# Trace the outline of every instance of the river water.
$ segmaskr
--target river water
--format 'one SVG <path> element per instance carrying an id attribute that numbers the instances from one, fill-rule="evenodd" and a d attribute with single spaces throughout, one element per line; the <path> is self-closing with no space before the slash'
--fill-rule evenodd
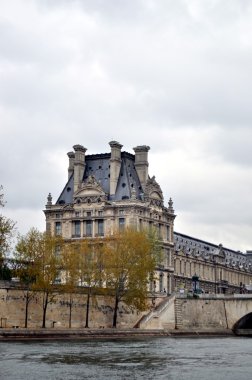
<path id="1" fill-rule="evenodd" d="M 169 338 L 153 338 L 118 340 L 99 340 L 81 341 L 5 342 L 0 343 L 0 379 L 11 380 L 41 380 L 52 379 L 56 380 L 95 379 L 144 379 L 199 380 L 248 380 L 252 379 L 252 339 L 236 337 L 214 338 Z"/>

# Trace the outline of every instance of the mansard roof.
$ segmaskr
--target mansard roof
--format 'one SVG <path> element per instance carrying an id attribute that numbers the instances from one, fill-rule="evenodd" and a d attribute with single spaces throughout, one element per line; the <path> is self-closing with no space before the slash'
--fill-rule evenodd
<path id="1" fill-rule="evenodd" d="M 251 257 L 239 251 L 235 251 L 231 249 L 224 247 L 220 244 L 220 245 L 213 244 L 200 239 L 189 236 L 178 232 L 174 232 L 174 243 L 176 252 L 183 251 L 189 256 L 193 255 L 197 257 L 207 258 L 216 255 L 223 258 L 226 262 L 232 265 L 237 265 L 242 266 L 248 263 L 252 263 Z"/>
<path id="2" fill-rule="evenodd" d="M 135 156 L 127 152 L 121 152 L 121 166 L 115 195 L 111 196 L 109 195 L 110 177 L 110 163 L 111 153 L 107 153 L 90 155 L 86 155 L 85 160 L 85 169 L 82 181 L 85 183 L 90 176 L 93 176 L 100 185 L 108 197 L 108 200 L 115 201 L 126 199 L 130 199 L 132 190 L 134 188 L 137 199 L 142 199 L 142 194 L 143 192 L 139 178 L 135 168 Z M 73 202 L 74 179 L 72 175 L 69 179 L 56 203 L 57 204 L 69 204 Z"/>

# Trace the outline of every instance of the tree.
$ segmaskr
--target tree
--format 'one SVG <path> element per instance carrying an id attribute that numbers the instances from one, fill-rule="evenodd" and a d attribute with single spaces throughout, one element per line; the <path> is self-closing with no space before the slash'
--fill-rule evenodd
<path id="1" fill-rule="evenodd" d="M 45 232 L 40 235 L 38 243 L 39 245 L 39 255 L 36 259 L 34 264 L 36 268 L 36 279 L 33 285 L 33 290 L 42 292 L 42 303 L 43 311 L 42 328 L 46 328 L 46 316 L 48 304 L 53 302 L 57 292 L 56 281 L 59 277 L 62 269 L 61 264 L 60 252 L 63 244 L 63 241 L 60 235 L 54 236 Z"/>
<path id="2" fill-rule="evenodd" d="M 62 248 L 61 256 L 62 264 L 62 275 L 64 278 L 64 282 L 63 286 L 66 293 L 69 294 L 69 299 L 67 303 L 69 307 L 69 328 L 71 328 L 72 318 L 72 308 L 74 300 L 74 295 L 76 291 L 76 288 L 79 282 L 80 277 L 79 268 L 79 253 L 77 249 L 75 244 L 71 243 L 65 243 Z"/>
<path id="3" fill-rule="evenodd" d="M 28 311 L 29 305 L 35 294 L 34 288 L 34 284 L 39 274 L 39 267 L 37 264 L 40 256 L 42 235 L 37 229 L 31 228 L 27 234 L 23 236 L 19 235 L 17 241 L 15 253 L 14 252 L 16 263 L 16 271 L 17 275 L 20 279 L 21 283 L 25 285 L 24 293 L 25 303 L 25 328 L 29 327 L 28 326 Z"/>
<path id="4" fill-rule="evenodd" d="M 146 232 L 128 228 L 115 234 L 112 239 L 106 242 L 104 250 L 104 268 L 107 287 L 113 290 L 114 302 L 113 327 L 116 327 L 117 323 L 118 305 L 123 300 L 127 305 L 131 305 L 140 310 L 146 309 L 148 292 L 148 280 L 150 275 L 154 273 L 156 265 L 160 260 L 160 249 L 154 235 L 149 236 Z"/>
<path id="5" fill-rule="evenodd" d="M 47 307 L 54 299 L 56 294 L 56 290 L 55 282 L 60 273 L 61 269 L 60 257 L 57 254 L 58 248 L 61 248 L 62 244 L 62 238 L 59 236 L 53 236 L 47 233 L 43 233 L 33 228 L 24 236 L 19 236 L 15 254 L 17 262 L 19 260 L 19 268 L 18 270 L 21 281 L 26 285 L 25 298 L 26 302 L 25 321 L 25 327 L 27 327 L 28 306 L 35 293 L 33 292 L 38 292 L 42 293 L 42 305 L 43 311 L 42 328 L 45 328 Z"/>
<path id="6" fill-rule="evenodd" d="M 79 272 L 81 285 L 85 286 L 87 290 L 86 316 L 85 324 L 85 328 L 89 328 L 89 320 L 90 300 L 92 293 L 93 288 L 99 285 L 101 286 L 103 280 L 102 275 L 102 253 L 103 247 L 101 241 L 98 239 L 85 239 L 78 243 L 76 247 L 78 252 L 79 258 Z"/>
<path id="7" fill-rule="evenodd" d="M 15 230 L 15 222 L 8 218 L 0 214 L 0 265 L 2 261 L 2 265 L 3 263 L 3 259 L 10 248 L 11 240 L 13 237 Z M 5 204 L 4 199 L 3 188 L 4 187 L 0 186 L 0 207 L 4 207 Z"/>

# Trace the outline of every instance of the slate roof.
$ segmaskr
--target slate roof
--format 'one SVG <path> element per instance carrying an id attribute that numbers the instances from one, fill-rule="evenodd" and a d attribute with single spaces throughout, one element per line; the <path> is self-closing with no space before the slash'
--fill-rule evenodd
<path id="1" fill-rule="evenodd" d="M 87 155 L 85 159 L 86 165 L 83 179 L 84 183 L 90 175 L 94 176 L 95 178 L 100 184 L 106 194 L 108 194 L 108 199 L 112 201 L 116 201 L 124 199 L 129 199 L 131 196 L 131 190 L 134 188 L 136 192 L 136 199 L 142 199 L 142 190 L 139 178 L 135 168 L 135 156 L 127 152 L 121 152 L 121 167 L 117 185 L 115 196 L 109 196 L 110 172 L 110 162 L 111 154 L 109 153 L 91 155 Z M 73 190 L 74 186 L 73 181 L 73 174 L 66 184 L 56 203 L 57 204 L 69 204 L 73 202 Z"/>
<path id="2" fill-rule="evenodd" d="M 216 254 L 220 247 L 219 245 L 213 244 L 190 236 L 180 233 L 174 231 L 174 238 L 175 252 L 182 250 L 189 256 L 195 254 L 193 255 L 200 256 L 206 258 L 211 257 Z M 233 265 L 238 265 L 242 266 L 249 263 L 252 263 L 251 257 L 250 257 L 243 253 L 239 251 L 235 251 L 228 248 L 222 247 L 223 252 L 225 253 L 225 257 L 226 263 Z"/>

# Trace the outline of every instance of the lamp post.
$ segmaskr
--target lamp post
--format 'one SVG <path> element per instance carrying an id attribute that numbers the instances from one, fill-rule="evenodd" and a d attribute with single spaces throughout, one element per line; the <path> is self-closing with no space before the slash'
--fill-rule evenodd
<path id="1" fill-rule="evenodd" d="M 215 294 L 217 294 L 217 268 L 216 255 L 214 258 L 214 268 L 215 282 Z"/>

